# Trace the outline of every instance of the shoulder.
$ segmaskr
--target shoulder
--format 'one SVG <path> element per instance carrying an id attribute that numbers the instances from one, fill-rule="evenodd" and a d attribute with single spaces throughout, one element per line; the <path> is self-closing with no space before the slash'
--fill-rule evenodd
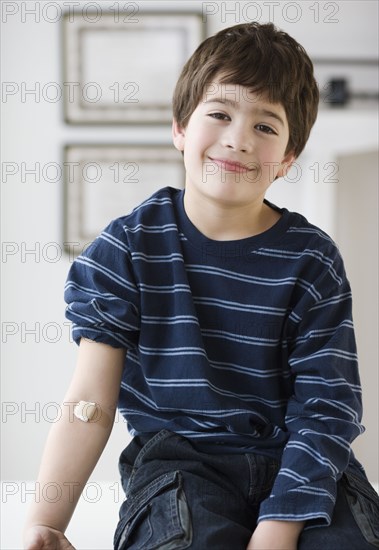
<path id="1" fill-rule="evenodd" d="M 302 215 L 295 212 L 290 212 L 289 222 L 286 234 L 286 240 L 291 250 L 296 250 L 299 264 L 304 279 L 311 281 L 314 286 L 319 289 L 321 295 L 327 294 L 333 290 L 339 292 L 349 284 L 347 278 L 343 259 L 337 244 L 329 234 L 319 227 L 311 223 Z"/>
<path id="2" fill-rule="evenodd" d="M 289 212 L 289 220 L 287 232 L 289 238 L 299 242 L 300 244 L 307 245 L 316 245 L 323 248 L 334 248 L 338 250 L 338 246 L 331 237 L 323 230 L 319 227 L 309 222 L 302 214 L 295 212 Z"/>
<path id="3" fill-rule="evenodd" d="M 296 212 L 289 212 L 289 217 L 285 240 L 300 251 L 317 251 L 321 254 L 325 254 L 326 255 L 335 261 L 343 261 L 337 244 L 329 234 L 319 227 L 309 222 L 303 215 Z"/>
<path id="4" fill-rule="evenodd" d="M 128 231 L 128 229 L 132 229 L 139 223 L 147 222 L 151 225 L 154 221 L 157 225 L 166 223 L 167 217 L 171 218 L 173 214 L 173 208 L 175 200 L 181 190 L 170 187 L 165 187 L 156 192 L 136 207 L 128 214 L 117 218 L 110 223 L 108 227 L 117 228 L 122 227 L 124 231 Z"/>
<path id="5" fill-rule="evenodd" d="M 302 214 L 282 209 L 283 228 L 280 237 L 266 253 L 277 260 L 275 264 L 278 270 L 290 277 L 299 281 L 304 286 L 318 289 L 316 295 L 320 298 L 332 292 L 340 292 L 347 284 L 344 263 L 337 245 L 333 239 L 322 229 L 316 225 L 309 222 Z"/>
<path id="6" fill-rule="evenodd" d="M 313 248 L 324 250 L 328 249 L 333 250 L 338 254 L 338 246 L 331 237 L 321 228 L 309 222 L 305 216 L 295 211 L 291 211 L 286 208 L 281 208 L 266 199 L 265 202 L 275 210 L 281 213 L 280 228 L 280 232 L 276 232 L 274 236 L 279 239 L 277 241 L 277 246 L 284 249 L 289 248 L 289 249 L 301 251 L 302 249 Z"/>
<path id="7" fill-rule="evenodd" d="M 306 312 L 316 311 L 321 314 L 332 315 L 331 309 L 347 311 L 351 306 L 351 289 L 346 273 L 342 256 L 336 243 L 331 236 L 318 226 L 311 223 L 301 214 L 287 211 L 288 221 L 285 234 L 281 240 L 280 247 L 285 260 L 282 264 L 288 266 L 286 274 L 297 280 L 297 292 L 294 296 L 295 304 L 293 318 L 299 320 L 303 318 Z"/>
<path id="8" fill-rule="evenodd" d="M 109 223 L 90 246 L 90 250 L 114 247 L 127 250 L 131 239 L 138 233 L 161 233 L 164 228 L 168 226 L 176 227 L 176 221 L 174 211 L 174 203 L 181 190 L 170 187 L 166 187 L 159 190 L 133 209 L 130 213 L 116 218 Z"/>

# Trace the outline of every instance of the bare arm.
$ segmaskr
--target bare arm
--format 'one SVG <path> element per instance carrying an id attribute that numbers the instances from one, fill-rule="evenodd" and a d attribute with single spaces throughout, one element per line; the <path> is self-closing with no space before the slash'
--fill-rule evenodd
<path id="1" fill-rule="evenodd" d="M 61 498 L 56 502 L 34 502 L 30 510 L 25 530 L 25 548 L 44 548 L 43 544 L 32 546 L 28 541 L 31 526 L 41 525 L 49 527 L 63 533 L 67 527 L 82 491 L 106 444 L 112 429 L 119 392 L 126 350 L 113 348 L 107 345 L 82 339 L 80 344 L 77 364 L 73 378 L 63 402 L 71 406 L 63 406 L 60 418 L 51 428 L 43 455 L 38 479 L 41 489 L 47 484 L 54 483 L 60 490 Z M 97 403 L 96 414 L 92 422 L 84 422 L 73 415 L 73 405 L 81 400 Z"/>
<path id="2" fill-rule="evenodd" d="M 247 550 L 296 550 L 298 539 L 305 524 L 305 522 L 296 522 L 268 520 L 269 521 L 261 521 L 256 528 L 250 541 L 247 547 Z"/>

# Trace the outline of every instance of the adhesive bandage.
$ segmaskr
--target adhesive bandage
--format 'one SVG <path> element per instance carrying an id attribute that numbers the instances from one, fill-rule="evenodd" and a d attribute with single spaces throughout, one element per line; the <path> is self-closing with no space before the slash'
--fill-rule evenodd
<path id="1" fill-rule="evenodd" d="M 96 403 L 93 402 L 79 401 L 75 407 L 74 408 L 74 415 L 79 419 L 85 422 L 87 422 L 91 420 L 94 416 L 96 412 Z"/>

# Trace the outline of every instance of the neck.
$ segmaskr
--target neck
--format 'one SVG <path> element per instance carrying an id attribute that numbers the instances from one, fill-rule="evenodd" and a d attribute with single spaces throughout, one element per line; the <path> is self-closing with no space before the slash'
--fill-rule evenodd
<path id="1" fill-rule="evenodd" d="M 257 235 L 271 228 L 280 218 L 281 214 L 264 203 L 262 197 L 254 202 L 242 205 L 235 205 L 215 203 L 213 200 L 203 196 L 199 197 L 194 196 L 187 188 L 184 195 L 184 205 L 187 216 L 196 228 L 206 237 L 213 240 L 225 241 L 242 239 Z"/>

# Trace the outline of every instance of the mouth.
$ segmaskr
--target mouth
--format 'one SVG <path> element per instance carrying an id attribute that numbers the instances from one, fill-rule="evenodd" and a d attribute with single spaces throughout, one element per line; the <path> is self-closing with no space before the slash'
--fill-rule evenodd
<path id="1" fill-rule="evenodd" d="M 252 171 L 255 167 L 252 165 L 248 165 L 238 162 L 226 159 L 220 158 L 215 158 L 209 157 L 210 162 L 211 161 L 225 171 L 240 173 Z"/>

